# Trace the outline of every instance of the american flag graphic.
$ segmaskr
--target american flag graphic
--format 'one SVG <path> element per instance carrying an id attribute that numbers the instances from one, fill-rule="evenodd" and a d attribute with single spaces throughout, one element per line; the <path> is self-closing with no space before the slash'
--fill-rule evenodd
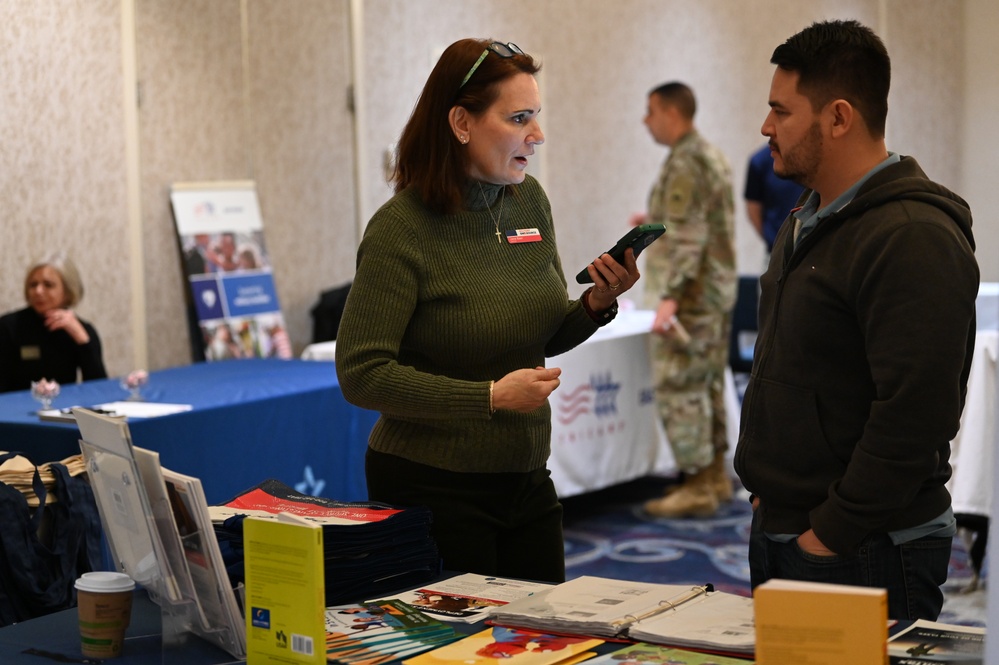
<path id="1" fill-rule="evenodd" d="M 570 390 L 557 392 L 558 398 L 556 408 L 556 416 L 560 424 L 567 425 L 571 423 L 581 416 L 592 413 L 599 417 L 613 416 L 617 414 L 617 398 L 621 385 L 613 380 L 612 373 L 608 372 L 603 374 L 591 375 L 589 383 L 580 385 Z"/>

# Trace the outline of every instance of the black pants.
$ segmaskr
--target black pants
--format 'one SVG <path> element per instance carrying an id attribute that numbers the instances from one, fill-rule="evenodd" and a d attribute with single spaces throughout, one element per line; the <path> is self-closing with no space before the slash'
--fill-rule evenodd
<path id="1" fill-rule="evenodd" d="M 449 471 L 413 462 L 397 456 L 376 452 L 369 448 L 366 457 L 366 476 L 369 499 L 401 507 L 421 505 L 429 507 L 433 514 L 432 532 L 447 570 L 551 582 L 562 582 L 565 578 L 564 548 L 562 533 L 562 510 L 547 468 L 524 473 L 465 473 Z"/>

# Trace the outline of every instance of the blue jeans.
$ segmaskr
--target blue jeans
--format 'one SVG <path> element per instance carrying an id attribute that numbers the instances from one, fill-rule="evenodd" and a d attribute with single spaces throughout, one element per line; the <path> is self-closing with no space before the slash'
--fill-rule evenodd
<path id="1" fill-rule="evenodd" d="M 778 578 L 884 588 L 888 589 L 888 614 L 890 619 L 907 620 L 925 619 L 936 621 L 943 605 L 942 585 L 946 582 L 952 544 L 952 538 L 924 537 L 896 546 L 887 534 L 872 534 L 862 542 L 857 553 L 850 556 L 817 556 L 803 551 L 794 539 L 784 544 L 768 538 L 759 527 L 757 516 L 754 512 L 750 536 L 749 557 L 752 588 L 771 578 Z"/>

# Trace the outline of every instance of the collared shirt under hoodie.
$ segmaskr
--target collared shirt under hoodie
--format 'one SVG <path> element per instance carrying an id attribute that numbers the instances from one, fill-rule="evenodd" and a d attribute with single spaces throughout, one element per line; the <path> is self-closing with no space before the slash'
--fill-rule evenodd
<path id="1" fill-rule="evenodd" d="M 901 158 L 897 153 L 889 153 L 888 157 L 874 167 L 865 175 L 823 208 L 818 209 L 820 198 L 817 192 L 812 190 L 802 206 L 792 211 L 791 214 L 794 220 L 794 231 L 793 240 L 795 244 L 806 236 L 825 218 L 840 210 L 848 204 L 853 201 L 860 189 L 871 177 L 888 166 L 899 162 Z"/>

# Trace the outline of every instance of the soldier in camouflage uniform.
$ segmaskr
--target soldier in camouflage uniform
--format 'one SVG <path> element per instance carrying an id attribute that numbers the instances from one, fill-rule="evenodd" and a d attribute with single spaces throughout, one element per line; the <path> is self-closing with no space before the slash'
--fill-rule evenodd
<path id="1" fill-rule="evenodd" d="M 733 185 L 728 159 L 700 136 L 694 127 L 695 99 L 690 87 L 674 81 L 652 90 L 645 122 L 655 140 L 671 149 L 650 195 L 647 217 L 637 221 L 666 224 L 666 235 L 644 252 L 646 293 L 649 305 L 657 311 L 650 340 L 658 406 L 678 467 L 685 475 L 683 483 L 644 507 L 650 514 L 667 517 L 706 516 L 716 513 L 720 502 L 732 498 L 732 485 L 724 464 L 728 444 L 724 398 L 724 373 L 727 365 L 731 319 L 736 293 Z"/>

